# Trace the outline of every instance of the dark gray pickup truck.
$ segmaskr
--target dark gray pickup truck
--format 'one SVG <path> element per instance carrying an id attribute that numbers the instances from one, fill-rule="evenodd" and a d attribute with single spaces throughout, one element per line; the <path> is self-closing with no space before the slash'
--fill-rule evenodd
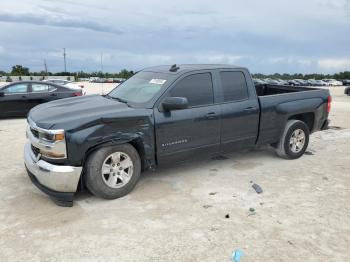
<path id="1" fill-rule="evenodd" d="M 175 65 L 148 68 L 138 73 L 106 95 L 94 95 L 60 100 L 40 105 L 32 109 L 28 115 L 27 136 L 29 140 L 24 151 L 25 166 L 33 183 L 50 196 L 60 205 L 71 206 L 78 185 L 86 187 L 97 196 L 108 199 L 114 199 L 128 194 L 135 186 L 143 170 L 198 157 L 209 157 L 225 152 L 267 144 L 274 146 L 278 155 L 287 159 L 296 159 L 303 155 L 308 145 L 310 133 L 327 128 L 331 101 L 329 91 L 324 89 L 270 85 L 254 86 L 250 73 L 246 68 L 225 65 Z"/>

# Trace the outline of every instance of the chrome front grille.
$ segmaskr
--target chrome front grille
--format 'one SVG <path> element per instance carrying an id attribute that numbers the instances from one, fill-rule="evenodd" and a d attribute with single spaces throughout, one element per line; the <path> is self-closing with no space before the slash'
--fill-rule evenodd
<path id="1" fill-rule="evenodd" d="M 39 138 L 39 132 L 36 130 L 30 127 L 30 130 L 34 137 Z"/>
<path id="2" fill-rule="evenodd" d="M 31 144 L 31 148 L 35 156 L 39 156 L 37 155 L 40 154 L 40 149 L 37 148 Z"/>

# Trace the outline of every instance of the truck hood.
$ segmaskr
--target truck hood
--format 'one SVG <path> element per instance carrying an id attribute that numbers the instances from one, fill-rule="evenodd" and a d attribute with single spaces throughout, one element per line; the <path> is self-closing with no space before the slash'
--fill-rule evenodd
<path id="1" fill-rule="evenodd" d="M 77 97 L 57 100 L 34 107 L 29 113 L 28 116 L 38 126 L 45 129 L 60 129 L 69 130 L 78 128 L 82 128 L 87 126 L 92 125 L 106 121 L 113 121 L 117 118 L 133 117 L 137 117 L 137 115 L 145 115 L 146 111 L 150 111 L 145 109 L 135 109 L 130 107 L 124 103 L 98 95 L 89 95 L 87 96 Z"/>

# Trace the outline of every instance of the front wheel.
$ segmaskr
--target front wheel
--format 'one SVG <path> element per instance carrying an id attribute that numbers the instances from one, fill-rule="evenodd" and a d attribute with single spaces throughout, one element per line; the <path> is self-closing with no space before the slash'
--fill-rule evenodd
<path id="1" fill-rule="evenodd" d="M 127 195 L 134 188 L 138 181 L 141 173 L 141 161 L 138 153 L 134 147 L 129 144 L 122 144 L 108 147 L 104 147 L 92 153 L 88 158 L 85 167 L 85 179 L 87 188 L 95 195 L 107 199 L 115 199 Z"/>
<path id="2" fill-rule="evenodd" d="M 302 156 L 306 150 L 309 142 L 309 136 L 310 134 L 308 126 L 304 122 L 297 120 L 289 120 L 286 125 L 285 129 L 281 137 L 276 149 L 276 153 L 281 157 L 287 159 L 296 159 Z"/>

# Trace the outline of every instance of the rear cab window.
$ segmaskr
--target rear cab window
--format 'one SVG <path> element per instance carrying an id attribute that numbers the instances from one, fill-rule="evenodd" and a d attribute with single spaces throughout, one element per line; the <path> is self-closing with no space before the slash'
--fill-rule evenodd
<path id="1" fill-rule="evenodd" d="M 201 106 L 210 105 L 214 103 L 214 94 L 213 89 L 212 78 L 211 73 L 198 73 L 187 76 L 182 79 L 177 83 L 175 85 L 169 92 L 169 96 L 174 97 L 183 97 L 187 98 L 190 107 L 196 107 Z"/>
<path id="2" fill-rule="evenodd" d="M 229 102 L 240 101 L 248 99 L 248 88 L 245 76 L 244 76 L 243 72 L 237 71 L 221 71 L 220 74 L 221 83 L 223 96 L 223 102 Z"/>

